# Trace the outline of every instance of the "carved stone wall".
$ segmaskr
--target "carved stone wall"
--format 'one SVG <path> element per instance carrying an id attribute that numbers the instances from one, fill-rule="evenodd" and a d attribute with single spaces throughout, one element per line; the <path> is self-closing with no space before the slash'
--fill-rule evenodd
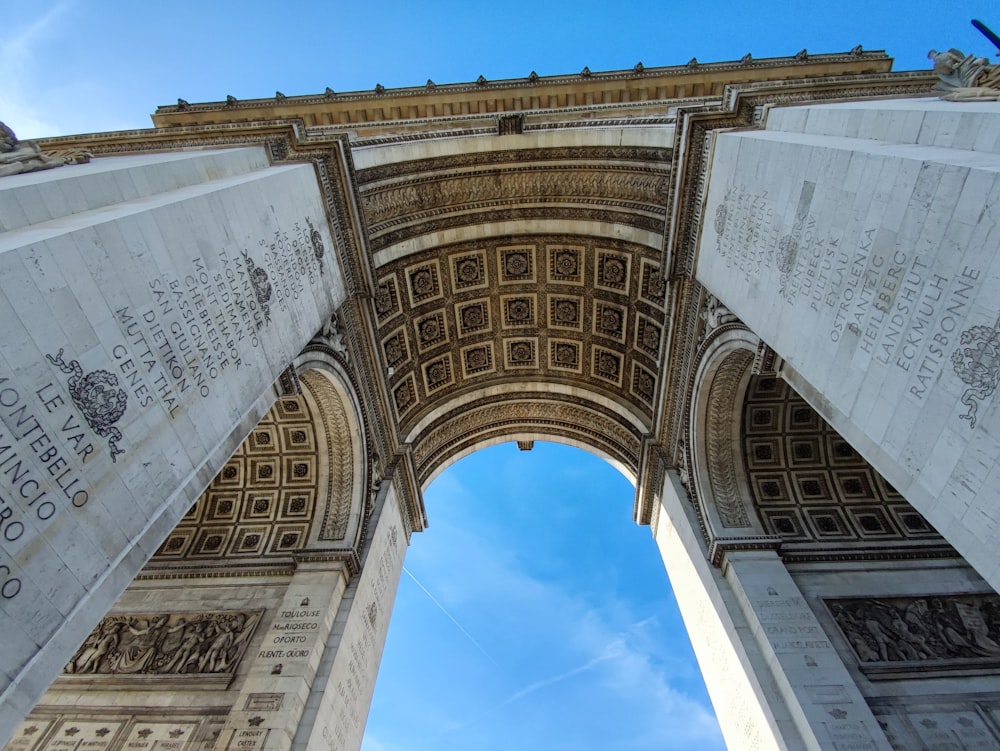
<path id="1" fill-rule="evenodd" d="M 72 676 L 111 675 L 184 675 L 193 674 L 232 677 L 261 617 L 261 612 L 231 612 L 132 614 L 117 613 L 105 617 L 80 647 L 65 668 L 64 673 Z M 161 688 L 161 683 L 152 683 L 149 688 Z M 134 687 L 144 684 L 130 684 Z"/>
<path id="2" fill-rule="evenodd" d="M 929 699 L 913 698 L 871 701 L 872 709 L 894 751 L 910 751 L 914 749 L 945 749 L 957 751 L 992 751 L 1000 747 L 1000 701 L 995 692 L 986 691 L 970 696 L 964 701 L 956 701 L 940 696 Z"/>
<path id="3" fill-rule="evenodd" d="M 888 676 L 899 677 L 906 674 L 936 672 L 947 673 L 989 670 L 1000 673 L 1000 597 L 991 593 L 962 595 L 940 594 L 915 597 L 857 598 L 829 599 L 824 602 L 851 647 L 862 670 L 871 677 Z"/>
<path id="4" fill-rule="evenodd" d="M 60 712 L 48 711 L 36 711 L 28 722 L 23 723 L 6 747 L 7 751 L 68 751 L 75 749 L 90 751 L 208 751 L 213 749 L 222 727 L 225 714 L 165 709 L 156 716 L 139 716 L 127 711 L 107 710 L 100 718 L 69 709 Z"/>

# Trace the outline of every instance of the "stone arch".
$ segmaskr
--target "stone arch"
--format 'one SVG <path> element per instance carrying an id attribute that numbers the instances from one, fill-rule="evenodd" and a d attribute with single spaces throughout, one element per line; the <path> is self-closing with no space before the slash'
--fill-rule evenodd
<path id="1" fill-rule="evenodd" d="M 602 401 L 591 394 L 589 400 L 573 388 L 561 388 L 556 384 L 526 383 L 514 391 L 498 387 L 483 389 L 441 405 L 432 415 L 413 430 L 410 438 L 418 481 L 424 488 L 442 471 L 460 458 L 488 445 L 513 440 L 550 440 L 575 446 L 594 453 L 607 461 L 635 484 L 640 450 L 640 432 L 635 423 L 636 419 L 610 400 Z"/>
<path id="2" fill-rule="evenodd" d="M 695 375 L 689 418 L 690 423 L 689 443 L 691 455 L 690 490 L 698 511 L 703 533 L 709 546 L 718 538 L 760 536 L 765 533 L 753 513 L 742 452 L 741 421 L 733 417 L 740 413 L 750 376 L 758 339 L 741 325 L 727 324 L 715 330 L 702 347 L 700 360 Z"/>
<path id="3" fill-rule="evenodd" d="M 315 368 L 303 372 L 300 376 L 304 395 L 314 402 L 315 409 L 325 427 L 320 436 L 327 460 L 324 473 L 317 478 L 320 489 L 327 499 L 321 521 L 315 528 L 315 537 L 311 542 L 317 545 L 339 544 L 354 547 L 359 543 L 367 503 L 368 467 L 364 434 L 358 413 L 343 383 L 327 370 Z"/>
<path id="4" fill-rule="evenodd" d="M 331 363 L 315 359 L 308 361 L 290 390 L 277 396 L 270 410 L 256 425 L 153 556 L 148 567 L 204 564 L 208 561 L 247 562 L 292 556 L 309 549 L 356 549 L 362 535 L 366 509 L 368 465 L 364 435 L 356 399 Z"/>

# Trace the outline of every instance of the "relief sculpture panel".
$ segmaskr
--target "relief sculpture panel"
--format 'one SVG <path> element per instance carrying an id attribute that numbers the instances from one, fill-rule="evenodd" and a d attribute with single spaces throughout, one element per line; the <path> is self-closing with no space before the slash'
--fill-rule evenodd
<path id="1" fill-rule="evenodd" d="M 1000 670 L 1000 596 L 990 593 L 963 595 L 930 595 L 919 597 L 861 598 L 825 600 L 826 605 L 857 658 L 863 671 L 873 678 L 881 672 L 894 674 L 903 671 Z"/>
<path id="2" fill-rule="evenodd" d="M 77 676 L 88 675 L 201 674 L 231 677 L 244 653 L 263 612 L 234 612 L 137 615 L 117 614 L 106 616 L 85 641 L 65 667 L 64 673 Z"/>

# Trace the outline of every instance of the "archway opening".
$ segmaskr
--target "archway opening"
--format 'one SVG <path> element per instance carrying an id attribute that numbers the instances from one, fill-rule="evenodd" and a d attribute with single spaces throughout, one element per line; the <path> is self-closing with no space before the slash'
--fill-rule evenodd
<path id="1" fill-rule="evenodd" d="M 514 737 L 519 748 L 724 748 L 718 727 L 660 558 L 648 529 L 635 525 L 630 516 L 634 490 L 622 474 L 604 460 L 572 446 L 536 441 L 531 451 L 519 451 L 513 442 L 484 448 L 454 463 L 424 491 L 430 527 L 411 539 L 367 728 L 363 751 L 397 748 L 418 749 L 509 748 Z"/>

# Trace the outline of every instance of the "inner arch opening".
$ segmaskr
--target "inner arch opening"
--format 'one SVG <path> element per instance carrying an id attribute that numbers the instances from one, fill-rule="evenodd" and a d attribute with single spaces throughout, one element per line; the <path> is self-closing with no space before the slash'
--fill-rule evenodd
<path id="1" fill-rule="evenodd" d="M 476 451 L 453 463 L 424 490 L 430 527 L 410 541 L 367 727 L 364 751 L 402 747 L 410 749 L 527 748 L 724 748 L 721 736 L 660 558 L 648 529 L 637 526 L 631 519 L 633 489 L 626 478 L 600 457 L 571 446 L 536 440 L 531 451 L 521 451 L 510 441 Z"/>

